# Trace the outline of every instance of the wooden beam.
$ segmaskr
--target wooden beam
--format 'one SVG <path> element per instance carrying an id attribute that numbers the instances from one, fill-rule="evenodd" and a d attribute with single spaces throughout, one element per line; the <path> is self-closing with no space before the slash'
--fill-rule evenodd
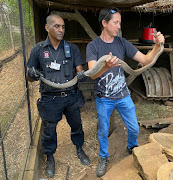
<path id="1" fill-rule="evenodd" d="M 154 46 L 137 46 L 135 45 L 136 48 L 140 50 L 144 50 L 153 49 Z M 173 52 L 173 48 L 169 48 L 171 47 L 167 48 L 164 48 L 164 52 L 171 52 L 169 53 Z"/>
<path id="2" fill-rule="evenodd" d="M 97 35 L 92 29 L 88 23 L 85 19 L 79 12 L 78 10 L 75 10 L 75 13 L 65 12 L 54 11 L 51 13 L 58 14 L 60 16 L 64 19 L 68 19 L 70 22 L 70 20 L 74 20 L 78 21 L 85 30 L 89 36 L 89 38 L 90 36 L 92 40 L 96 38 L 97 36 Z"/>
<path id="3" fill-rule="evenodd" d="M 90 40 L 68 40 L 68 42 L 78 44 L 78 43 L 82 43 L 87 44 L 92 41 L 92 39 Z"/>

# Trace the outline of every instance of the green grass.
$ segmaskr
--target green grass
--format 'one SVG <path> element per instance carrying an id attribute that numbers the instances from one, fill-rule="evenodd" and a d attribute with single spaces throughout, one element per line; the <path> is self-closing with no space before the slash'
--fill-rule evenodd
<path id="1" fill-rule="evenodd" d="M 173 116 L 173 108 L 169 106 L 160 105 L 160 104 L 149 103 L 137 104 L 139 103 L 135 104 L 137 117 L 139 121 L 142 120 L 150 120 L 160 118 L 170 117 Z"/>
<path id="2" fill-rule="evenodd" d="M 172 116 L 173 118 L 173 107 L 169 106 L 161 105 L 162 104 L 153 103 L 150 101 L 146 101 L 142 103 L 137 103 L 135 104 L 137 119 L 138 121 L 145 120 L 152 120 L 160 118 L 170 117 Z M 115 114 L 116 118 L 121 118 L 117 111 L 115 111 Z"/>

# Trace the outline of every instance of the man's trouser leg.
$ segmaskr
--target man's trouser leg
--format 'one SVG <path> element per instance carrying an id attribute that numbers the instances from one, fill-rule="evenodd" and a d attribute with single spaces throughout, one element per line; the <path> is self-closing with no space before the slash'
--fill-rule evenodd
<path id="1" fill-rule="evenodd" d="M 59 105 L 57 104 L 58 98 L 54 98 L 53 96 L 45 96 L 41 98 L 41 102 L 39 103 L 38 101 L 38 107 L 39 113 L 41 117 L 43 124 L 42 143 L 43 150 L 44 154 L 49 155 L 51 155 L 55 153 L 57 146 L 57 139 L 56 126 L 58 122 L 62 119 L 62 113 L 63 109 L 62 104 Z"/>
<path id="2" fill-rule="evenodd" d="M 114 101 L 104 98 L 100 98 L 96 97 L 96 105 L 98 121 L 98 131 L 99 149 L 99 156 L 105 158 L 105 157 L 109 157 L 108 148 L 109 144 L 108 142 L 108 138 L 110 122 L 110 116 L 113 110 L 114 106 Z"/>
<path id="3" fill-rule="evenodd" d="M 139 132 L 139 128 L 136 115 L 135 108 L 134 104 L 129 94 L 128 96 L 120 100 L 117 100 L 115 106 L 115 107 L 119 113 L 122 119 L 128 130 L 127 135 L 127 147 L 130 148 L 136 146 L 137 146 L 138 142 L 137 141 L 138 134 Z"/>
<path id="4" fill-rule="evenodd" d="M 77 95 L 75 92 L 74 94 L 72 94 L 71 98 L 71 102 L 66 102 L 67 105 L 66 106 L 64 110 L 64 112 L 63 112 L 66 117 L 67 121 L 71 128 L 71 139 L 74 145 L 79 146 L 83 146 L 84 140 L 84 134 L 82 126 L 80 111 L 80 109 L 77 104 L 77 107 L 76 104 L 77 100 L 78 102 Z"/>
<path id="5" fill-rule="evenodd" d="M 76 152 L 77 156 L 80 160 L 82 165 L 88 165 L 90 164 L 90 160 L 88 156 L 87 156 L 82 148 L 82 147 L 84 143 L 84 133 L 82 128 L 82 124 L 81 120 L 80 111 L 77 101 L 78 100 L 76 94 L 75 94 L 71 97 L 73 97 L 72 101 L 73 103 L 72 105 L 68 104 L 63 112 L 66 117 L 67 121 L 71 128 L 71 139 L 74 145 L 76 145 Z"/>

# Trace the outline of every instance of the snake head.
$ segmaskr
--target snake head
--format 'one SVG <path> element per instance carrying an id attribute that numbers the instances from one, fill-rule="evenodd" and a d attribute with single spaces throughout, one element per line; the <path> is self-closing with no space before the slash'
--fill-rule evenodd
<path id="1" fill-rule="evenodd" d="M 157 33 L 157 30 L 153 28 L 154 35 L 158 34 Z"/>

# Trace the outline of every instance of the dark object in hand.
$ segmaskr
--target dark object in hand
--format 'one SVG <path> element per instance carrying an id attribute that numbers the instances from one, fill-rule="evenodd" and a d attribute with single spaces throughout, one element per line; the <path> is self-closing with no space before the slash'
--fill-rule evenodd
<path id="1" fill-rule="evenodd" d="M 84 70 L 80 72 L 77 72 L 77 76 L 78 82 L 82 82 L 86 80 L 86 77 L 84 73 Z"/>
<path id="2" fill-rule="evenodd" d="M 40 73 L 38 73 L 38 71 L 33 67 L 31 68 L 29 68 L 28 73 L 28 74 L 33 80 L 38 81 L 40 77 Z"/>

